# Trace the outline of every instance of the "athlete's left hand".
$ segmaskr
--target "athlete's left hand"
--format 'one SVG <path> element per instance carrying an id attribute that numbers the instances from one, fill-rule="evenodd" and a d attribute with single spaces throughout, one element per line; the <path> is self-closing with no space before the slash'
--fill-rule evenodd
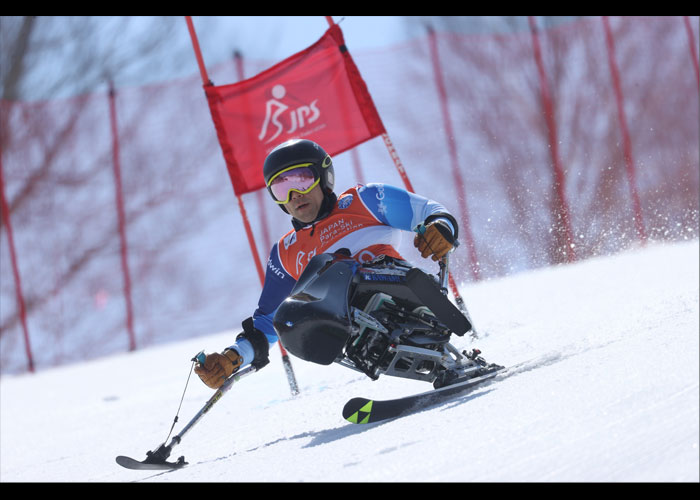
<path id="1" fill-rule="evenodd" d="M 423 227 L 426 231 L 417 233 L 414 239 L 414 245 L 421 253 L 421 257 L 426 258 L 432 255 L 432 260 L 437 261 L 442 258 L 454 247 L 455 239 L 449 226 L 444 221 L 436 220 Z"/>

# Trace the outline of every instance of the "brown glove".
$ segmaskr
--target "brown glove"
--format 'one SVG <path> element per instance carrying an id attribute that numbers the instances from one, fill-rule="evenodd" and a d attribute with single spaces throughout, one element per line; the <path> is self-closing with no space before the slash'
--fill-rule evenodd
<path id="1" fill-rule="evenodd" d="M 238 369 L 244 359 L 233 349 L 226 349 L 221 353 L 212 353 L 207 355 L 203 364 L 198 363 L 194 369 L 195 372 L 205 384 L 211 388 L 216 389 L 220 387 L 228 377 Z"/>
<path id="2" fill-rule="evenodd" d="M 437 261 L 446 255 L 454 247 L 454 237 L 448 225 L 438 220 L 425 225 L 425 232 L 418 232 L 414 239 L 414 245 L 421 253 L 421 257 L 426 258 L 432 255 L 432 260 Z"/>

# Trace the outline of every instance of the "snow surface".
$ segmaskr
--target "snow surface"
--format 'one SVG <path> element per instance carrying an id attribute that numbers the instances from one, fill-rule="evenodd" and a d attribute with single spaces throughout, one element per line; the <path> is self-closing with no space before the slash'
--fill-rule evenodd
<path id="1" fill-rule="evenodd" d="M 140 459 L 166 439 L 191 366 L 190 358 L 202 348 L 210 352 L 231 344 L 233 331 L 27 375 L 5 376 L 0 380 L 0 480 L 4 482 L 216 482 L 357 482 L 518 481 L 551 482 L 586 481 L 699 482 L 699 303 L 698 240 L 674 244 L 655 245 L 622 254 L 460 287 L 481 338 L 476 343 L 488 360 L 508 365 L 525 362 L 514 374 L 501 381 L 403 418 L 365 426 L 346 423 L 339 414 L 345 401 L 354 396 L 385 398 L 427 390 L 425 383 L 386 377 L 374 382 L 360 374 L 335 365 L 324 367 L 292 359 L 302 393 L 292 399 L 277 349 L 272 352 L 272 364 L 233 387 L 173 450 L 172 459 L 184 455 L 191 465 L 174 472 L 124 470 L 113 461 L 120 453 Z M 193 375 L 183 403 L 175 433 L 199 410 L 212 393 Z M 457 348 L 470 348 L 469 339 L 455 338 Z"/>

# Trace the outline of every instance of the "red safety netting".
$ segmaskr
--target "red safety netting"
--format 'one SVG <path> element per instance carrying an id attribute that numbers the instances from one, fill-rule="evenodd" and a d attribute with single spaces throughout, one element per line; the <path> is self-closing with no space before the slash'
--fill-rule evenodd
<path id="1" fill-rule="evenodd" d="M 699 132 L 698 17 L 618 17 L 585 19 L 550 29 L 493 35 L 433 34 L 381 50 L 351 53 L 415 190 L 445 204 L 470 231 L 473 241 L 472 254 L 463 246 L 453 255 L 453 270 L 459 283 L 471 282 L 475 264 L 482 279 L 562 262 L 615 252 L 641 243 L 640 226 L 647 241 L 698 238 Z M 123 255 L 125 241 L 136 347 L 225 330 L 238 330 L 242 319 L 254 311 L 260 287 L 200 77 L 193 66 L 193 77 L 146 87 L 116 89 L 112 118 L 108 91 L 68 99 L 30 103 L 2 101 L 0 111 L 3 178 L 34 361 L 38 368 L 129 349 Z M 0 237 L 0 366 L 3 373 L 28 369 L 7 232 L 4 221 Z M 361 180 L 404 185 L 382 140 L 376 138 L 334 158 L 338 190 Z M 243 195 L 263 263 L 271 243 L 290 228 L 287 216 L 258 191 Z M 238 79 L 234 61 L 209 67 L 210 79 L 223 86 Z M 117 123 L 121 187 L 121 197 L 115 188 L 113 118 Z M 244 60 L 245 74 L 251 78 L 278 62 Z M 419 259 L 407 237 L 401 253 L 413 260 Z M 123 207 L 123 240 L 120 236 L 119 196 Z M 562 200 L 568 208 L 568 222 L 561 218 Z M 533 50 L 535 37 L 541 50 L 539 62 Z M 554 164 L 559 163 L 563 176 L 557 181 Z"/>

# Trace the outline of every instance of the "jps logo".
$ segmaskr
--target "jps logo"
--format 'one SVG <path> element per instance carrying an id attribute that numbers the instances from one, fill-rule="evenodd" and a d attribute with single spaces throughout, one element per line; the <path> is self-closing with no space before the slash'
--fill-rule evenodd
<path id="1" fill-rule="evenodd" d="M 316 121 L 320 117 L 320 112 L 316 104 L 317 98 L 307 105 L 300 106 L 294 109 L 290 107 L 282 101 L 286 94 L 286 90 L 283 85 L 279 84 L 273 87 L 271 92 L 273 98 L 266 102 L 266 115 L 258 139 L 264 143 L 268 143 L 274 140 L 282 133 L 291 134 L 302 129 Z"/>

